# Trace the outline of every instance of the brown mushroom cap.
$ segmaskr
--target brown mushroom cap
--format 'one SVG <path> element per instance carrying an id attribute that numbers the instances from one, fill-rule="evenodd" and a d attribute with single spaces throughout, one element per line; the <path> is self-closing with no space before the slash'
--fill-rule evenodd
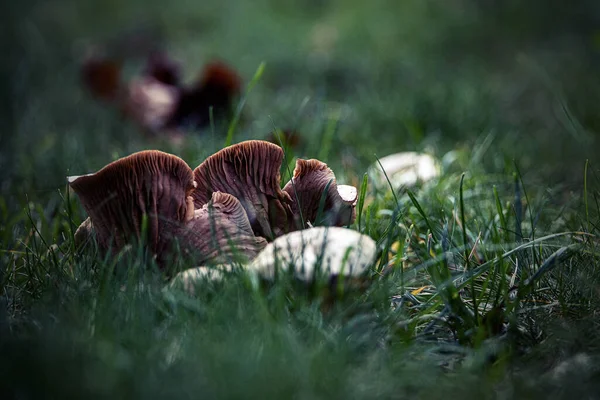
<path id="1" fill-rule="evenodd" d="M 133 238 L 140 238 L 142 234 L 142 226 L 144 215 L 148 218 L 147 239 L 153 253 L 160 254 L 167 249 L 169 242 L 169 227 L 171 221 L 184 222 L 193 217 L 193 205 L 190 195 L 195 186 L 192 171 L 184 161 L 173 155 L 153 150 L 139 152 L 112 162 L 94 174 L 69 178 L 70 187 L 76 192 L 88 214 L 99 243 L 106 250 L 112 242 L 114 250 L 118 251 Z"/>
<path id="2" fill-rule="evenodd" d="M 324 163 L 315 159 L 306 160 L 298 159 L 295 167 L 292 180 L 286 184 L 283 190 L 289 194 L 293 202 L 291 206 L 293 214 L 296 220 L 297 229 L 303 229 L 302 221 L 306 222 L 337 226 L 348 225 L 354 222 L 356 215 L 355 207 L 357 199 L 357 192 L 355 187 L 344 185 L 338 186 L 333 171 Z M 322 209 L 321 221 L 317 221 L 323 193 L 327 188 Z"/>
<path id="3" fill-rule="evenodd" d="M 280 169 L 284 155 L 283 151 L 280 147 L 265 141 L 251 140 L 227 147 L 208 158 L 194 170 L 194 176 L 199 188 L 192 193 L 196 209 L 207 203 L 214 192 L 220 191 L 235 196 L 240 202 L 246 212 L 252 229 L 256 235 L 271 239 L 284 233 L 288 230 L 288 222 L 291 216 L 290 204 L 291 200 L 288 194 L 280 189 Z"/>
<path id="4" fill-rule="evenodd" d="M 245 262 L 254 258 L 267 244 L 264 238 L 255 236 L 245 211 L 240 202 L 232 195 L 220 192 L 214 192 L 210 201 L 199 209 L 195 210 L 193 219 L 186 224 L 178 234 L 182 238 L 185 249 L 192 250 L 200 256 L 195 261 L 201 264 L 208 263 L 230 263 L 236 261 Z"/>
<path id="5" fill-rule="evenodd" d="M 121 66 L 119 62 L 107 58 L 103 58 L 97 55 L 92 55 L 84 61 L 81 67 L 81 75 L 83 83 L 93 96 L 101 100 L 109 101 L 115 101 L 118 97 L 121 86 Z"/>
<path id="6" fill-rule="evenodd" d="M 233 69 L 223 62 L 217 60 L 209 63 L 204 67 L 199 81 L 197 85 L 198 87 L 206 90 L 208 88 L 226 93 L 231 96 L 235 96 L 240 93 L 242 85 L 242 80 Z"/>

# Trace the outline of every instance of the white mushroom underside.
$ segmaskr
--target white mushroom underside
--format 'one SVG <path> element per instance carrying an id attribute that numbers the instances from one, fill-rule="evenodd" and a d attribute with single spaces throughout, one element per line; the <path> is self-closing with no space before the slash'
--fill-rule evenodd
<path id="1" fill-rule="evenodd" d="M 355 202 L 357 199 L 357 190 L 354 186 L 346 185 L 338 185 L 337 188 L 339 194 L 343 201 L 348 202 Z"/>
<path id="2" fill-rule="evenodd" d="M 319 227 L 290 233 L 278 238 L 261 251 L 248 267 L 249 270 L 266 279 L 273 279 L 277 268 L 282 269 L 293 268 L 296 277 L 303 280 L 311 280 L 315 274 L 321 274 L 325 276 L 344 275 L 361 275 L 372 263 L 376 254 L 376 245 L 372 239 L 353 230 L 335 227 Z"/>

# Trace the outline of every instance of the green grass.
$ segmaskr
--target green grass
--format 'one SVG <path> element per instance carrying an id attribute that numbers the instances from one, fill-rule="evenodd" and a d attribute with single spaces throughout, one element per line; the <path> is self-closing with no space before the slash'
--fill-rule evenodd
<path id="1" fill-rule="evenodd" d="M 540 398 L 593 397 L 599 390 L 600 329 L 598 325 L 600 274 L 597 245 L 600 223 L 597 105 L 599 101 L 597 7 L 593 2 L 548 6 L 538 0 L 523 8 L 520 2 L 430 1 L 235 1 L 207 3 L 173 2 L 39 2 L 27 0 L 8 5 L 0 83 L 0 393 L 3 398 L 185 398 L 498 398 Z M 352 227 L 376 240 L 379 254 L 368 275 L 368 288 L 305 286 L 284 276 L 276 282 L 255 284 L 242 273 L 231 274 L 223 283 L 202 282 L 197 299 L 165 288 L 167 281 L 139 248 L 115 258 L 103 258 L 93 247 L 84 253 L 74 247 L 73 232 L 86 216 L 76 197 L 67 190 L 65 177 L 94 171 L 112 160 L 139 150 L 153 148 L 176 153 L 194 167 L 226 143 L 265 138 L 273 129 L 298 129 L 305 144 L 285 155 L 283 182 L 294 157 L 320 158 L 331 166 L 340 182 L 360 187 L 359 216 Z M 244 77 L 248 88 L 232 121 L 218 121 L 203 132 L 193 132 L 182 146 L 147 138 L 115 112 L 91 100 L 79 85 L 77 63 L 84 41 L 109 41 L 121 51 L 134 51 L 126 33 L 136 29 L 152 31 L 183 64 L 190 80 L 203 62 L 214 56 L 230 61 Z M 382 156 L 405 150 L 429 151 L 442 160 L 441 178 L 408 190 L 377 189 L 365 172 Z M 193 260 L 179 259 L 176 269 L 194 267 Z M 135 58 L 126 68 L 132 74 L 141 64 Z"/>

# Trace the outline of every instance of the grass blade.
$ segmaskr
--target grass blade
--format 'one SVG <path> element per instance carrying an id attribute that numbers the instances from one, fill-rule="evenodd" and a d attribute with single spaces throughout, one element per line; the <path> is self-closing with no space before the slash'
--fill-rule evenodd
<path id="1" fill-rule="evenodd" d="M 226 147 L 231 145 L 233 142 L 233 135 L 235 130 L 237 126 L 247 99 L 250 93 L 254 87 L 258 82 L 262 76 L 264 72 L 266 64 L 265 62 L 261 62 L 248 86 L 244 95 L 240 101 L 236 110 L 233 118 L 228 128 L 227 134 L 224 146 Z"/>

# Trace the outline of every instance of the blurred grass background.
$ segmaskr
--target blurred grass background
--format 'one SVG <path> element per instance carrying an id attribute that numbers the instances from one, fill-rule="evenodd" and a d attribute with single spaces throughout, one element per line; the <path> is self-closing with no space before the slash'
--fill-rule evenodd
<path id="1" fill-rule="evenodd" d="M 339 120 L 333 148 L 340 149 L 337 160 L 344 156 L 357 162 L 357 169 L 392 151 L 430 148 L 439 155 L 462 146 L 470 147 L 483 136 L 494 135 L 491 152 L 518 159 L 525 171 L 534 168 L 549 179 L 562 180 L 581 174 L 582 160 L 594 154 L 599 126 L 596 110 L 600 88 L 597 71 L 600 43 L 598 8 L 593 1 L 580 1 L 567 5 L 557 1 L 528 3 L 527 7 L 515 1 L 405 1 L 400 4 L 379 0 L 373 3 L 325 1 L 246 2 L 229 0 L 198 5 L 179 1 L 168 7 L 161 2 L 36 2 L 30 0 L 7 5 L 4 71 L 2 157 L 3 182 L 16 181 L 40 190 L 60 186 L 66 171 L 80 171 L 101 165 L 93 162 L 96 155 L 130 152 L 146 146 L 132 128 L 86 96 L 80 86 L 78 68 L 86 45 L 100 43 L 115 52 L 141 57 L 151 41 L 160 42 L 183 64 L 188 80 L 198 73 L 203 63 L 215 58 L 223 59 L 239 70 L 247 83 L 262 60 L 267 64 L 266 74 L 248 99 L 247 120 L 235 139 L 265 137 L 274 127 L 296 127 L 309 138 L 321 136 L 329 119 Z M 488 168 L 501 168 L 504 162 L 496 156 L 482 158 Z M 205 139 L 197 143 L 200 151 L 212 152 L 216 145 Z M 139 69 L 142 60 L 133 58 L 129 70 Z M 190 164 L 202 158 L 197 154 Z"/>
<path id="2" fill-rule="evenodd" d="M 590 159 L 590 194 L 597 178 L 600 89 L 600 6 L 596 1 L 517 0 L 375 0 L 368 2 L 352 0 L 223 0 L 216 2 L 22 0 L 5 3 L 2 15 L 2 61 L 0 65 L 0 171 L 2 266 L 7 271 L 17 265 L 8 250 L 30 251 L 31 225 L 45 233 L 50 243 L 67 241 L 68 226 L 82 217 L 80 208 L 72 219 L 64 217 L 65 176 L 91 172 L 117 158 L 142 149 L 157 148 L 182 156 L 192 167 L 223 146 L 227 123 L 191 135 L 181 148 L 160 139 L 149 141 L 135 126 L 93 99 L 81 88 L 79 68 L 86 46 L 97 43 L 132 58 L 125 71 L 130 74 L 140 69 L 149 44 L 161 43 L 184 67 L 187 81 L 193 79 L 204 63 L 218 57 L 228 62 L 249 82 L 262 61 L 267 69 L 250 95 L 233 140 L 263 139 L 275 128 L 296 128 L 305 139 L 296 156 L 324 159 L 342 180 L 357 182 L 376 157 L 407 150 L 426 151 L 449 160 L 446 173 L 468 172 L 474 230 L 485 224 L 489 204 L 481 200 L 482 192 L 491 193 L 491 183 L 498 184 L 504 200 L 511 197 L 516 163 L 544 233 L 578 229 L 586 218 L 580 204 L 586 159 Z M 587 325 L 566 328 L 560 318 L 546 323 L 561 333 L 534 340 L 540 350 L 509 365 L 501 360 L 489 368 L 485 352 L 464 348 L 432 348 L 404 337 L 385 310 L 392 288 L 375 289 L 365 302 L 376 310 L 350 319 L 343 311 L 324 323 L 317 306 L 300 301 L 299 312 L 276 308 L 282 315 L 265 313 L 265 305 L 236 281 L 223 292 L 216 291 L 209 307 L 169 310 L 151 289 L 121 293 L 118 287 L 107 288 L 102 302 L 91 288 L 105 278 L 85 279 L 95 262 L 80 262 L 80 280 L 55 276 L 27 287 L 18 295 L 3 293 L 9 312 L 0 328 L 5 334 L 0 350 L 11 363 L 0 363 L 3 381 L 32 389 L 21 397 L 112 397 L 209 397 L 338 398 L 476 396 L 480 398 L 544 396 L 551 388 L 557 397 L 594 393 L 597 370 L 575 377 L 570 374 L 542 383 L 534 379 L 539 372 L 559 364 L 559 356 L 597 348 L 598 331 Z M 451 176 L 434 191 L 418 193 L 431 220 L 444 224 L 450 196 L 456 196 L 458 180 Z M 595 263 L 582 259 L 590 269 L 570 269 L 574 283 L 556 296 L 585 292 L 586 300 L 597 297 Z M 161 364 L 168 341 L 188 350 L 182 358 Z M 383 352 L 380 342 L 392 332 L 399 344 Z M 460 372 L 442 373 L 456 357 L 464 360 Z M 26 255 L 34 258 L 22 265 L 47 265 L 40 255 Z M 333 129 L 334 134 L 323 147 L 323 137 Z M 383 235 L 375 223 L 369 234 Z M 571 379 L 581 384 L 562 388 Z M 77 298 L 79 306 L 63 306 Z"/>

